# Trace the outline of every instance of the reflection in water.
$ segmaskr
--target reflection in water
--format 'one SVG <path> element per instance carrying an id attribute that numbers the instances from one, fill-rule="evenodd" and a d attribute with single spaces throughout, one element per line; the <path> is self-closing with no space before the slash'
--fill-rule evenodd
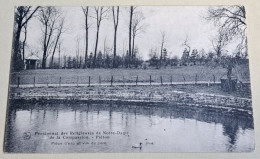
<path id="1" fill-rule="evenodd" d="M 23 103 L 23 104 L 13 103 L 9 106 L 6 132 L 5 151 L 10 152 L 106 152 L 226 152 L 235 151 L 242 152 L 252 151 L 254 148 L 254 134 L 252 117 L 247 115 L 239 114 L 220 113 L 215 110 L 200 108 L 193 108 L 172 106 L 164 107 L 157 105 L 142 106 L 136 105 L 102 104 L 47 104 L 47 105 Z M 76 146 L 71 145 L 53 146 L 47 136 L 37 136 L 33 134 L 36 132 L 61 132 L 64 131 L 81 131 L 85 132 L 108 131 L 116 131 L 129 132 L 129 135 L 123 136 L 124 135 L 110 136 L 110 140 L 95 140 L 101 142 L 105 141 L 108 144 L 100 145 L 92 145 Z M 152 145 L 144 145 L 141 150 L 135 150 L 131 148 L 132 144 L 142 142 L 147 138 L 155 143 Z M 31 139 L 27 140 L 23 139 L 23 132 L 28 132 L 32 133 Z M 84 141 L 79 139 L 73 141 Z M 70 143 L 71 140 L 64 140 Z M 56 138 L 54 141 L 59 142 Z M 87 141 L 95 141 L 91 139 Z"/>

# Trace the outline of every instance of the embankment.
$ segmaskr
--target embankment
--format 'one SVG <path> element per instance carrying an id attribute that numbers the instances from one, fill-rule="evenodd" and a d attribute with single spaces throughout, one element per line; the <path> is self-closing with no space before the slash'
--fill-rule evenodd
<path id="1" fill-rule="evenodd" d="M 205 86 L 194 86 L 194 88 L 186 86 L 117 86 L 109 87 L 107 86 L 102 86 L 98 87 L 51 87 L 29 88 L 10 88 L 9 98 L 11 101 L 30 102 L 49 103 L 47 102 L 73 103 L 100 102 L 105 103 L 109 102 L 122 103 L 132 103 L 144 105 L 149 105 L 154 104 L 164 106 L 171 106 L 200 107 L 216 109 L 231 112 L 244 112 L 248 114 L 252 114 L 252 104 L 251 97 L 243 97 L 238 95 L 230 94 L 221 94 L 221 91 L 218 90 L 219 86 L 211 87 L 209 88 Z"/>

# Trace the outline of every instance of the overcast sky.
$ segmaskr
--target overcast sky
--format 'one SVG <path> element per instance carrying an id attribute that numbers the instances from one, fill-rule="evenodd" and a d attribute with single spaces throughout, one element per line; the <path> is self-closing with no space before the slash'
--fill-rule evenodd
<path id="1" fill-rule="evenodd" d="M 188 36 L 191 49 L 197 49 L 199 52 L 202 48 L 207 52 L 212 50 L 211 40 L 216 34 L 217 29 L 213 24 L 206 21 L 202 18 L 207 12 L 208 7 L 206 6 L 197 7 L 187 6 L 140 6 L 135 10 L 142 12 L 145 18 L 141 23 L 146 26 L 144 32 L 138 35 L 135 43 L 139 50 L 140 56 L 144 59 L 148 59 L 150 49 L 152 48 L 160 50 L 161 40 L 161 30 L 166 33 L 165 40 L 166 38 L 165 46 L 171 57 L 176 55 L 181 57 L 185 46 L 181 45 Z M 65 17 L 65 26 L 68 30 L 63 34 L 61 35 L 62 45 L 62 55 L 75 55 L 77 37 L 81 37 L 80 46 L 81 55 L 84 56 L 85 44 L 84 16 L 81 7 L 60 7 Z M 38 52 L 38 56 L 42 57 L 42 45 L 41 40 L 42 34 L 41 25 L 38 19 L 34 18 L 28 23 L 27 50 L 27 57 L 30 52 Z M 120 56 L 123 54 L 124 46 L 126 51 L 128 47 L 128 35 L 129 13 L 129 7 L 122 6 L 124 7 L 120 7 L 120 12 L 118 29 L 117 52 Z M 113 46 L 113 29 L 112 12 L 108 12 L 109 17 L 101 22 L 100 35 L 98 50 L 103 51 L 104 42 L 106 38 L 106 46 L 112 48 Z M 96 31 L 96 24 L 94 18 L 90 18 L 90 23 L 92 23 L 89 33 L 89 52 L 94 52 L 94 48 Z M 90 7 L 90 14 L 94 16 L 94 9 Z M 233 50 L 227 47 L 228 51 L 232 53 Z"/>

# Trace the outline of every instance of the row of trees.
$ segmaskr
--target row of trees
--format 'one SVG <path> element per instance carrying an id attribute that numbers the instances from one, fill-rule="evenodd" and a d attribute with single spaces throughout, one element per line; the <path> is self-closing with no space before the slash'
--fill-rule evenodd
<path id="1" fill-rule="evenodd" d="M 63 33 L 67 30 L 64 26 L 65 18 L 62 12 L 63 11 L 56 7 L 31 7 L 22 6 L 16 7 L 15 14 L 15 23 L 13 53 L 13 61 L 12 65 L 13 70 L 18 71 L 24 68 L 24 59 L 26 40 L 27 29 L 27 25 L 30 19 L 34 17 L 38 19 L 42 26 L 41 31 L 42 29 L 42 51 L 41 66 L 43 69 L 47 68 L 47 58 L 50 57 L 50 62 L 49 67 L 52 68 L 54 67 L 54 57 L 57 50 L 61 48 L 61 44 L 62 42 L 61 37 Z M 90 7 L 82 7 L 82 11 L 84 15 L 85 33 L 85 51 L 83 65 L 83 69 L 88 67 L 93 68 L 97 67 L 97 62 L 99 38 L 100 27 L 102 26 L 102 22 L 107 19 L 112 16 L 114 27 L 113 54 L 112 67 L 115 68 L 119 66 L 120 61 L 115 61 L 118 59 L 117 48 L 117 31 L 119 23 L 120 6 L 112 7 Z M 129 47 L 127 51 L 126 55 L 128 55 L 126 63 L 126 67 L 133 67 L 136 62 L 135 57 L 136 57 L 135 53 L 136 47 L 135 41 L 138 34 L 142 33 L 144 29 L 144 26 L 141 22 L 145 19 L 141 11 L 137 11 L 137 7 L 131 6 L 130 5 L 129 9 L 129 23 L 128 27 L 129 33 L 129 42 L 128 40 Z M 89 29 L 91 25 L 89 22 L 90 18 L 94 19 L 96 23 L 96 32 L 95 45 L 93 55 L 93 59 L 89 60 Z M 24 32 L 24 37 L 23 42 L 20 37 L 22 32 Z M 79 56 L 79 50 L 76 50 L 76 56 Z"/>
<path id="2" fill-rule="evenodd" d="M 85 32 L 85 45 L 84 56 L 80 56 L 79 44 L 80 39 L 76 38 L 76 44 L 75 57 L 66 58 L 66 65 L 63 61 L 63 67 L 70 66 L 68 63 L 75 63 L 73 66 L 67 68 L 95 68 L 99 67 L 110 68 L 124 67 L 129 68 L 142 66 L 142 60 L 135 41 L 137 36 L 138 35 L 144 32 L 145 24 L 143 24 L 144 16 L 134 5 L 127 8 L 129 13 L 128 36 L 128 49 L 123 51 L 122 56 L 119 56 L 117 49 L 117 31 L 120 19 L 120 7 L 90 7 L 86 7 L 82 7 L 82 11 L 84 16 Z M 224 49 L 227 45 L 234 37 L 241 36 L 241 41 L 237 47 L 236 57 L 243 58 L 247 58 L 247 40 L 245 34 L 246 23 L 245 22 L 245 10 L 243 6 L 231 6 L 225 7 L 210 8 L 205 19 L 215 24 L 219 29 L 217 36 L 210 41 L 212 41 L 213 51 L 206 54 L 204 50 L 198 52 L 197 49 L 191 49 L 188 37 L 183 43 L 185 49 L 181 58 L 179 60 L 177 56 L 170 58 L 168 51 L 165 46 L 166 40 L 166 33 L 161 31 L 161 43 L 160 50 L 152 49 L 150 51 L 150 58 L 148 61 L 150 66 L 158 68 L 180 65 L 185 66 L 187 65 L 206 64 L 213 59 L 218 62 L 223 56 Z M 34 17 L 38 19 L 42 26 L 42 56 L 41 61 L 43 69 L 47 68 L 47 60 L 49 56 L 49 67 L 52 68 L 57 67 L 57 63 L 54 65 L 56 51 L 59 53 L 59 57 L 58 64 L 61 69 L 61 52 L 62 42 L 61 38 L 63 33 L 65 33 L 67 29 L 65 26 L 65 18 L 61 10 L 55 7 L 29 7 L 21 6 L 16 8 L 15 17 L 15 23 L 13 53 L 13 61 L 12 65 L 14 70 L 19 70 L 23 69 L 25 53 L 27 26 L 29 21 Z M 113 35 L 113 48 L 108 50 L 104 44 L 104 52 L 99 51 L 99 32 L 102 22 L 110 17 L 112 16 L 114 32 Z M 96 23 L 96 33 L 95 44 L 93 53 L 89 53 L 89 38 L 90 18 L 94 19 Z M 22 33 L 24 33 L 24 40 L 20 38 Z"/>
<path id="3" fill-rule="evenodd" d="M 116 56 L 115 58 L 114 54 L 102 53 L 102 51 L 99 51 L 97 54 L 96 62 L 95 64 L 95 68 L 115 68 L 113 67 L 120 68 L 127 68 L 129 63 L 128 64 L 129 58 L 129 54 L 128 54 L 121 56 Z M 92 64 L 94 60 L 94 56 L 93 52 L 91 52 L 88 57 L 87 60 L 87 65 L 85 65 L 84 57 L 82 56 L 76 57 L 78 56 L 63 56 L 62 58 L 62 63 L 57 62 L 55 63 L 54 64 L 55 67 L 53 68 L 60 68 L 69 69 L 73 68 L 75 69 L 84 68 L 86 67 L 91 68 L 91 62 Z M 132 67 L 136 68 L 140 68 L 142 66 L 143 62 L 143 60 L 139 57 L 135 57 L 134 55 L 132 62 Z M 136 49 L 135 48 L 136 55 L 138 50 Z M 61 59 L 57 59 L 56 61 L 60 61 Z"/>

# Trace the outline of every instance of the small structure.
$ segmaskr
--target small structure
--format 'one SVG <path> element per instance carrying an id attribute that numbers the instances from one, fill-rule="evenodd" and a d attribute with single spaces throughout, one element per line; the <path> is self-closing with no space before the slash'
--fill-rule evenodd
<path id="1" fill-rule="evenodd" d="M 35 55 L 32 55 L 28 57 L 25 59 L 25 68 L 26 70 L 31 69 L 35 69 L 39 68 L 39 63 L 40 59 Z"/>
<path id="2" fill-rule="evenodd" d="M 225 76 L 222 76 L 220 80 L 221 80 L 221 87 L 223 91 L 230 92 L 235 91 L 237 86 L 237 82 L 238 80 L 236 76 L 232 75 L 231 74 L 231 78 L 229 80 L 227 76 L 228 75 L 223 75 Z"/>

